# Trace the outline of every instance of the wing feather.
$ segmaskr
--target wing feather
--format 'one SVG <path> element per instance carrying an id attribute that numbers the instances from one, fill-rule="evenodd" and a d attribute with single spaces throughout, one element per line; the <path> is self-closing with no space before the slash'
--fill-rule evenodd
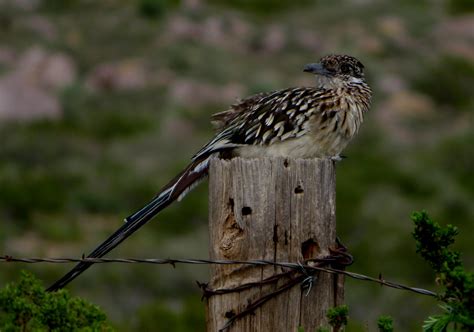
<path id="1" fill-rule="evenodd" d="M 215 137 L 198 152 L 194 157 L 196 159 L 208 154 L 231 148 L 247 145 L 269 145 L 277 142 L 303 136 L 309 130 L 308 121 L 311 116 L 325 109 L 321 105 L 334 97 L 330 90 L 312 87 L 304 87 L 302 88 L 293 88 L 272 92 L 258 94 L 245 99 L 232 106 L 229 110 L 215 114 L 212 119 L 219 130 Z"/>

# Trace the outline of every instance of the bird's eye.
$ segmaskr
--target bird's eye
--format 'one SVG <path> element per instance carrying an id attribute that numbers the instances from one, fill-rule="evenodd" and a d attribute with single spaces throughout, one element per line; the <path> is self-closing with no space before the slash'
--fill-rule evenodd
<path id="1" fill-rule="evenodd" d="M 348 74 L 349 73 L 351 69 L 349 65 L 347 64 L 342 64 L 340 68 L 341 72 L 345 74 Z"/>

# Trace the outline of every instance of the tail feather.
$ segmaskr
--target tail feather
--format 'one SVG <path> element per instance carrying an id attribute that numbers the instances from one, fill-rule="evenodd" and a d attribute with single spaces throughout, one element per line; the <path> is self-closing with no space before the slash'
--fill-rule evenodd
<path id="1" fill-rule="evenodd" d="M 201 180 L 206 177 L 208 172 L 209 156 L 195 160 L 182 172 L 165 186 L 156 197 L 140 210 L 125 219 L 125 223 L 100 245 L 86 257 L 91 258 L 98 258 L 102 257 L 113 249 L 151 219 L 158 213 L 173 202 L 180 199 L 196 185 Z M 47 291 L 55 291 L 62 288 L 91 266 L 94 263 L 86 262 L 80 262 L 69 272 L 59 280 L 49 287 Z"/>

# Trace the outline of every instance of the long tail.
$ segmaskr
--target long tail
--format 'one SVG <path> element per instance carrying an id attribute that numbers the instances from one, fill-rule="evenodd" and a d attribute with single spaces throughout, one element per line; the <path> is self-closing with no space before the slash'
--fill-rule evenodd
<path id="1" fill-rule="evenodd" d="M 202 180 L 207 176 L 210 156 L 195 160 L 183 171 L 165 186 L 156 197 L 140 210 L 125 219 L 125 223 L 106 240 L 87 256 L 89 258 L 98 258 L 102 257 L 118 245 L 137 230 L 151 219 L 162 210 L 176 200 L 178 201 L 198 184 Z M 73 269 L 47 289 L 49 291 L 55 291 L 61 289 L 87 269 L 94 263 L 82 262 L 76 265 Z"/>

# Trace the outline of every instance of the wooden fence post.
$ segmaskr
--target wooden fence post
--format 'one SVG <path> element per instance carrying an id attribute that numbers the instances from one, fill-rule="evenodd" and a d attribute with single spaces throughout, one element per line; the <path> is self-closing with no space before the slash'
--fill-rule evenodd
<path id="1" fill-rule="evenodd" d="M 305 259 L 329 255 L 328 248 L 334 245 L 336 236 L 335 207 L 335 169 L 332 161 L 327 159 L 295 160 L 282 158 L 248 159 L 236 158 L 225 160 L 214 158 L 210 163 L 209 202 L 210 259 L 250 260 L 260 259 L 289 262 L 301 262 Z M 328 326 L 325 314 L 328 309 L 343 302 L 343 279 L 338 276 L 317 272 L 315 281 L 309 294 L 298 285 L 271 299 L 253 313 L 237 320 L 228 331 L 277 331 L 292 332 L 301 327 L 306 331 L 314 331 L 321 326 Z M 207 303 L 207 331 L 217 331 L 223 327 L 229 318 L 245 309 L 248 304 L 283 285 L 284 279 L 277 283 L 258 286 L 239 292 L 211 296 Z M 238 265 L 213 265 L 211 269 L 211 277 L 209 285 L 211 289 L 229 288 L 252 282 L 256 282 L 282 272 L 282 268 L 270 266 L 254 267 Z"/>

